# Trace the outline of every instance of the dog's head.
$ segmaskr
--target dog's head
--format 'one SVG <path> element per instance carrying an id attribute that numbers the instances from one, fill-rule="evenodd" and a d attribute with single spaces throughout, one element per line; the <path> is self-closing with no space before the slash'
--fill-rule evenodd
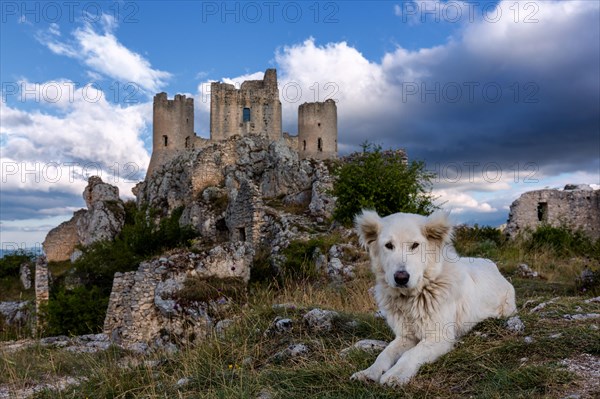
<path id="1" fill-rule="evenodd" d="M 355 225 L 361 245 L 369 250 L 373 269 L 375 273 L 383 277 L 386 283 L 391 287 L 403 290 L 410 290 L 422 287 L 424 277 L 430 279 L 439 273 L 444 252 L 444 247 L 450 242 L 452 229 L 445 212 L 437 212 L 428 217 L 412 214 L 397 213 L 382 218 L 374 211 L 364 210 L 355 219 Z"/>

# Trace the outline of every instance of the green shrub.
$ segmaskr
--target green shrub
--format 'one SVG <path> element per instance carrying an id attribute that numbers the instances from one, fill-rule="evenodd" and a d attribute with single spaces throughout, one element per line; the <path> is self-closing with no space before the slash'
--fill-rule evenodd
<path id="1" fill-rule="evenodd" d="M 280 274 L 283 279 L 298 280 L 313 280 L 317 278 L 320 272 L 317 270 L 314 257 L 316 249 L 320 247 L 321 242 L 317 239 L 312 239 L 308 241 L 292 241 L 286 249 L 281 253 L 285 256 L 286 260 L 281 266 Z"/>
<path id="2" fill-rule="evenodd" d="M 504 237 L 499 229 L 489 226 L 480 226 L 476 224 L 472 226 L 463 225 L 457 226 L 453 229 L 453 244 L 459 254 L 463 256 L 492 257 L 502 248 L 506 242 L 506 237 Z"/>
<path id="3" fill-rule="evenodd" d="M 347 226 L 352 224 L 354 216 L 363 209 L 373 209 L 382 215 L 386 215 L 398 212 L 414 213 L 428 215 L 436 208 L 430 193 L 431 180 L 433 175 L 425 170 L 425 163 L 416 161 L 406 164 L 400 153 L 393 151 L 382 151 L 380 146 L 364 143 L 362 152 L 355 153 L 349 156 L 347 161 L 334 170 L 335 179 L 333 191 L 333 195 L 337 197 L 336 207 L 333 214 L 334 219 Z"/>
<path id="4" fill-rule="evenodd" d="M 542 225 L 535 230 L 527 241 L 527 245 L 531 250 L 550 249 L 556 254 L 561 256 L 580 255 L 584 255 L 600 259 L 600 240 L 594 241 L 580 231 L 573 231 L 565 227 L 555 227 L 548 225 Z"/>
<path id="5" fill-rule="evenodd" d="M 63 287 L 54 292 L 51 291 L 51 297 L 43 312 L 46 323 L 46 329 L 45 334 L 50 336 L 63 334 L 72 335 L 78 335 L 101 332 L 108 303 L 108 298 L 101 288 L 94 286 L 88 287 L 80 286 L 68 291 Z"/>
<path id="6" fill-rule="evenodd" d="M 175 298 L 178 302 L 186 304 L 193 302 L 206 302 L 224 297 L 232 300 L 236 302 L 246 299 L 246 285 L 242 279 L 234 277 L 227 277 L 223 278 L 213 277 L 197 277 L 193 278 L 188 278 L 184 283 L 184 287 L 175 294 Z"/>
<path id="7" fill-rule="evenodd" d="M 21 264 L 28 262 L 32 262 L 35 256 L 31 253 L 25 251 L 20 249 L 13 253 L 7 254 L 0 258 L 0 278 L 12 276 L 18 276 Z"/>

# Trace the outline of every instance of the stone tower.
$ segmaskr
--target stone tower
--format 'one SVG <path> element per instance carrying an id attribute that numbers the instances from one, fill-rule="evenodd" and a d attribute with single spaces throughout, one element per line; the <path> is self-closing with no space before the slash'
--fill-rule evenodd
<path id="1" fill-rule="evenodd" d="M 216 82 L 211 83 L 210 134 L 211 140 L 224 140 L 235 135 L 256 134 L 263 134 L 274 140 L 279 140 L 282 136 L 282 110 L 277 83 L 277 73 L 275 69 L 267 69 L 262 80 L 244 81 L 238 90 L 231 84 Z"/>
<path id="2" fill-rule="evenodd" d="M 337 124 L 337 107 L 334 100 L 329 99 L 324 102 L 319 102 L 305 103 L 299 106 L 298 111 L 298 150 L 300 158 L 329 159 L 337 157 L 337 139 L 338 135 Z"/>
<path id="3" fill-rule="evenodd" d="M 153 106 L 153 149 L 150 162 L 146 176 L 149 176 L 161 166 L 178 155 L 183 150 L 193 148 L 196 137 L 194 131 L 194 109 L 193 98 L 188 98 L 184 95 L 177 94 L 173 100 L 168 100 L 166 93 L 163 92 L 155 95 Z"/>

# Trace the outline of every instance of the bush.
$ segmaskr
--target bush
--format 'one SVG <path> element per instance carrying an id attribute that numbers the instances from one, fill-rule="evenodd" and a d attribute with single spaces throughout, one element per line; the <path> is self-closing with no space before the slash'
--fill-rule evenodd
<path id="1" fill-rule="evenodd" d="M 88 287 L 79 286 L 72 290 L 68 290 L 61 288 L 54 292 L 51 291 L 51 296 L 49 301 L 44 310 L 44 318 L 47 324 L 45 333 L 48 335 L 59 335 L 63 334 L 72 335 L 79 335 L 100 332 L 102 329 L 109 297 L 104 294 L 103 290 L 96 286 Z"/>
<path id="2" fill-rule="evenodd" d="M 184 283 L 184 287 L 175 294 L 175 298 L 181 303 L 185 304 L 189 304 L 193 302 L 207 302 L 224 297 L 232 300 L 235 302 L 246 299 L 246 284 L 242 279 L 234 277 L 227 277 L 223 278 L 213 277 L 196 277 L 194 278 L 188 278 Z"/>
<path id="3" fill-rule="evenodd" d="M 7 254 L 0 258 L 0 278 L 14 276 L 18 276 L 19 274 L 21 264 L 29 262 L 32 262 L 35 256 L 31 253 L 25 251 L 20 249 L 13 253 Z"/>
<path id="4" fill-rule="evenodd" d="M 489 226 L 480 226 L 477 224 L 471 226 L 464 225 L 456 226 L 453 231 L 453 243 L 458 253 L 464 256 L 490 257 L 496 254 L 494 253 L 505 244 L 506 240 L 502 233 L 499 229 Z"/>
<path id="5" fill-rule="evenodd" d="M 535 230 L 527 241 L 527 245 L 529 249 L 536 250 L 548 248 L 558 255 L 564 256 L 577 255 L 586 255 L 595 258 L 600 259 L 600 240 L 594 241 L 580 231 L 573 231 L 565 227 L 555 227 L 548 225 L 542 225 Z"/>
<path id="6" fill-rule="evenodd" d="M 347 162 L 343 163 L 334 170 L 335 179 L 333 193 L 337 198 L 336 207 L 333 214 L 334 219 L 347 226 L 352 224 L 354 216 L 363 209 L 373 209 L 382 215 L 386 215 L 398 212 L 414 213 L 426 215 L 430 214 L 436 207 L 433 203 L 434 198 L 430 194 L 431 179 L 434 175 L 426 171 L 424 163 L 416 161 L 406 164 L 400 153 L 393 151 L 382 151 L 380 146 L 364 143 L 362 152 L 355 153 L 349 156 Z"/>

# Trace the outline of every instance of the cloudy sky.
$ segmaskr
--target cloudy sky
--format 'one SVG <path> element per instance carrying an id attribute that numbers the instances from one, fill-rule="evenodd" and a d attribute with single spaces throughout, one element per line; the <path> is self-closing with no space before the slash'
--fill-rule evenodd
<path id="1" fill-rule="evenodd" d="M 406 148 L 410 158 L 426 161 L 427 169 L 438 173 L 433 190 L 444 208 L 451 210 L 456 222 L 498 225 L 506 221 L 509 205 L 521 192 L 548 187 L 561 187 L 568 182 L 600 185 L 600 3 L 596 1 L 483 1 L 473 2 L 420 0 L 388 2 L 130 2 L 1 2 L 0 67 L 2 98 L 0 105 L 0 142 L 2 175 L 0 205 L 0 229 L 2 248 L 39 246 L 47 232 L 85 204 L 81 196 L 86 177 L 96 174 L 120 187 L 122 197 L 132 197 L 131 187 L 144 177 L 151 149 L 152 96 L 157 92 L 182 93 L 195 97 L 195 132 L 204 138 L 209 136 L 209 81 L 237 82 L 261 78 L 265 68 L 277 68 L 285 131 L 296 134 L 298 104 L 334 98 L 338 104 L 340 153 L 355 151 L 367 140 L 387 148 Z"/>

